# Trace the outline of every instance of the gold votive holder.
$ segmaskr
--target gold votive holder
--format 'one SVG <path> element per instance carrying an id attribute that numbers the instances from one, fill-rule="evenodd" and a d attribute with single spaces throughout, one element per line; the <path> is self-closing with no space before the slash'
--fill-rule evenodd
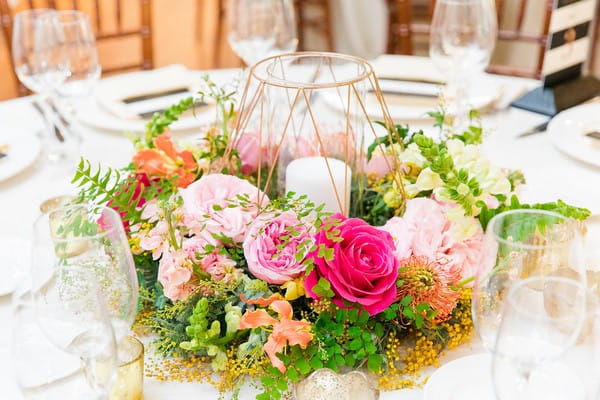
<path id="1" fill-rule="evenodd" d="M 64 207 L 73 201 L 76 197 L 69 195 L 61 195 L 47 199 L 41 203 L 39 208 L 42 213 L 47 213 L 58 208 Z"/>
<path id="2" fill-rule="evenodd" d="M 144 347 L 141 341 L 132 336 L 127 336 L 119 344 L 119 364 L 116 379 L 109 396 L 109 400 L 141 400 L 143 395 L 144 357 Z"/>

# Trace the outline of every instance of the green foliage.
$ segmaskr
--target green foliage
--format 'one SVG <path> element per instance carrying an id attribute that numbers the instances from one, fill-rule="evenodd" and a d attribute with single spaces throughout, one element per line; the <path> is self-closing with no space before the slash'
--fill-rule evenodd
<path id="1" fill-rule="evenodd" d="M 227 328 L 223 331 L 221 321 L 217 319 L 211 321 L 209 318 L 211 313 L 208 298 L 202 297 L 196 304 L 189 319 L 189 324 L 185 330 L 190 340 L 181 342 L 180 347 L 185 350 L 204 353 L 214 358 L 213 359 L 212 366 L 214 370 L 224 370 L 226 358 L 225 347 L 226 344 L 238 338 L 239 323 L 241 316 L 241 308 L 227 303 L 224 308 L 225 313 L 224 320 Z"/>
<path id="2" fill-rule="evenodd" d="M 162 113 L 155 113 L 150 121 L 146 125 L 146 129 L 144 141 L 145 146 L 152 149 L 154 146 L 153 140 L 162 133 L 174 122 L 177 121 L 179 116 L 193 106 L 195 102 L 193 97 L 187 97 L 168 108 Z"/>
<path id="3" fill-rule="evenodd" d="M 482 201 L 477 205 L 481 208 L 481 212 L 478 217 L 483 228 L 485 229 L 490 220 L 496 215 L 508 210 L 529 209 L 534 209 L 550 211 L 557 213 L 565 217 L 580 220 L 584 220 L 589 217 L 591 213 L 588 209 L 571 206 L 561 200 L 555 202 L 531 204 L 524 204 L 520 203 L 516 195 L 513 195 L 508 204 L 504 204 L 495 209 L 488 209 Z M 528 215 L 525 220 L 522 216 L 519 220 L 515 217 L 511 222 L 514 226 L 513 239 L 516 241 L 522 240 L 531 235 L 536 228 L 542 233 L 546 227 L 558 222 L 557 219 L 549 215 Z"/>
<path id="4" fill-rule="evenodd" d="M 71 183 L 76 185 L 79 189 L 78 202 L 89 202 L 100 205 L 108 204 L 120 213 L 124 221 L 128 221 L 131 225 L 139 222 L 141 211 L 138 207 L 139 199 L 148 198 L 163 200 L 170 197 L 176 189 L 173 180 L 164 179 L 151 181 L 148 186 L 141 184 L 136 176 L 128 169 L 121 171 L 108 167 L 104 169 L 98 167 L 95 171 L 89 161 L 81 158 Z"/>

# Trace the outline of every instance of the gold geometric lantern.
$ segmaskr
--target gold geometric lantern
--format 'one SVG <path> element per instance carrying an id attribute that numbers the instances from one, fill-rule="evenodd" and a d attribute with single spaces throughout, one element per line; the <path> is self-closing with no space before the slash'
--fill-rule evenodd
<path id="1" fill-rule="evenodd" d="M 325 211 L 342 213 L 346 215 L 357 215 L 361 197 L 367 181 L 367 148 L 377 137 L 396 134 L 393 125 L 372 67 L 367 61 L 358 57 L 333 53 L 302 52 L 275 56 L 262 60 L 252 67 L 241 98 L 237 121 L 232 133 L 229 150 L 237 149 L 238 153 L 246 153 L 242 160 L 252 160 L 242 166 L 243 173 L 254 175 L 258 186 L 267 194 L 279 196 L 291 191 L 305 195 L 317 205 L 325 203 Z M 393 153 L 381 159 L 388 171 L 397 171 L 398 159 Z M 369 118 L 370 114 L 383 115 L 385 128 L 376 124 Z M 398 188 L 403 192 L 401 179 L 396 176 Z M 250 151 L 254 157 L 247 157 Z M 380 143 L 382 155 L 384 150 Z"/>

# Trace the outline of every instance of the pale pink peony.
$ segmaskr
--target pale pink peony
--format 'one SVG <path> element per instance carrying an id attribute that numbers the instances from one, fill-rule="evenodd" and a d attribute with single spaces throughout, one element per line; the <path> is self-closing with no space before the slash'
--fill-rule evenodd
<path id="1" fill-rule="evenodd" d="M 252 224 L 243 243 L 244 254 L 250 271 L 255 277 L 272 284 L 282 284 L 299 276 L 306 269 L 302 263 L 303 259 L 297 261 L 296 256 L 301 251 L 305 253 L 312 243 L 307 226 L 298 220 L 297 215 L 289 210 L 278 215 L 271 215 L 262 217 Z M 295 236 L 290 235 L 293 231 Z"/>
<path id="2" fill-rule="evenodd" d="M 230 175 L 218 174 L 210 174 L 204 176 L 184 189 L 179 190 L 184 202 L 185 214 L 184 223 L 197 235 L 207 234 L 224 235 L 239 243 L 243 241 L 249 225 L 257 215 L 259 198 L 262 206 L 268 205 L 268 197 L 247 181 Z M 244 209 L 239 204 L 238 195 L 246 195 L 250 203 Z M 236 207 L 227 207 L 234 203 Z"/>
<path id="3" fill-rule="evenodd" d="M 420 256 L 425 256 L 432 260 L 438 259 L 439 253 L 450 247 L 451 237 L 449 230 L 450 225 L 445 216 L 442 206 L 437 202 L 433 200 L 425 198 L 418 198 L 408 201 L 405 213 L 403 217 L 408 223 L 414 227 L 414 235 L 412 245 L 413 255 Z"/>
<path id="4" fill-rule="evenodd" d="M 461 273 L 462 279 L 466 279 L 475 275 L 480 265 L 480 260 L 484 236 L 482 231 L 479 233 L 461 242 L 454 243 L 452 247 L 448 249 L 446 253 L 449 259 L 450 263 L 461 267 Z M 470 284 L 465 286 L 472 286 L 472 282 Z"/>
<path id="5" fill-rule="evenodd" d="M 186 298 L 190 295 L 194 288 L 190 281 L 193 275 L 192 267 L 186 251 L 182 249 L 175 250 L 171 248 L 169 251 L 165 251 L 159 263 L 158 276 L 159 281 L 162 285 L 165 296 L 174 301 L 178 300 L 182 300 Z"/>
<path id="6" fill-rule="evenodd" d="M 388 220 L 386 224 L 379 229 L 389 232 L 395 244 L 395 249 L 394 254 L 399 261 L 412 255 L 412 244 L 415 233 L 415 226 L 407 221 L 408 220 L 398 217 L 393 217 Z"/>
<path id="7" fill-rule="evenodd" d="M 395 217 L 391 219 L 381 228 L 391 234 L 396 246 L 395 254 L 399 261 L 411 256 L 424 257 L 448 268 L 458 269 L 463 280 L 472 277 L 477 269 L 480 251 L 482 246 L 483 232 L 479 224 L 475 234 L 462 241 L 455 241 L 451 233 L 454 224 L 446 218 L 446 213 L 452 206 L 427 198 L 416 198 L 408 201 L 403 218 Z"/>

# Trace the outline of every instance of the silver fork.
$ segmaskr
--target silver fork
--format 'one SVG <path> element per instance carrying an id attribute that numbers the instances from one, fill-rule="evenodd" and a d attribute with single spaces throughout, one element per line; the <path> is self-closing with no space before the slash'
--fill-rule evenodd
<path id="1" fill-rule="evenodd" d="M 34 108 L 41 116 L 44 120 L 45 121 L 48 116 L 47 115 L 42 106 L 38 101 L 37 99 L 33 99 L 31 103 Z M 62 142 L 66 141 L 64 136 L 60 131 L 56 124 L 53 120 L 54 119 L 50 117 L 48 121 L 48 123 L 52 124 L 54 132 L 55 135 L 58 140 L 58 141 Z"/>

